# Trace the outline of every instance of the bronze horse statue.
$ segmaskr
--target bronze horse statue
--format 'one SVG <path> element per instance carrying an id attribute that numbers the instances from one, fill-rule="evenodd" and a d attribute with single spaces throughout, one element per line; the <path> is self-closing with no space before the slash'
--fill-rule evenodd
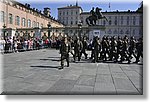
<path id="1" fill-rule="evenodd" d="M 90 16 L 86 18 L 86 21 L 89 26 L 93 26 L 96 25 L 96 21 L 100 19 L 105 19 L 108 23 L 108 19 L 100 12 L 102 9 L 97 7 L 95 12 L 94 13 L 94 8 L 92 9 L 90 13 L 92 14 Z"/>

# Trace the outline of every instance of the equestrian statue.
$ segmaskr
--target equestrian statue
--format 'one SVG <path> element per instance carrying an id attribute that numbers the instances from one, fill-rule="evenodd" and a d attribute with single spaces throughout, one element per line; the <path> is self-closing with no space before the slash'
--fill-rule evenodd
<path id="1" fill-rule="evenodd" d="M 94 6 L 90 12 L 91 15 L 90 16 L 86 18 L 86 21 L 89 26 L 93 26 L 96 25 L 96 21 L 100 19 L 105 19 L 108 23 L 108 20 L 101 12 L 102 9 L 97 7 L 96 8 L 94 12 Z"/>

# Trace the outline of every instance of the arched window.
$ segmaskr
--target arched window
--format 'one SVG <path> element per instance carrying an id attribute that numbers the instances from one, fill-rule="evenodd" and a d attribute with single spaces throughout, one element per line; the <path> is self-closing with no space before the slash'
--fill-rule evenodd
<path id="1" fill-rule="evenodd" d="M 122 29 L 120 32 L 120 34 L 123 34 L 124 33 Z"/>
<path id="2" fill-rule="evenodd" d="M 128 31 L 127 29 L 126 34 L 129 34 L 129 30 Z"/>
<path id="3" fill-rule="evenodd" d="M 109 25 L 111 25 L 111 20 L 109 20 Z"/>
<path id="4" fill-rule="evenodd" d="M 113 33 L 113 34 L 117 34 L 117 30 L 115 29 Z"/>
<path id="5" fill-rule="evenodd" d="M 31 20 L 29 18 L 27 22 L 27 27 L 31 27 Z"/>
<path id="6" fill-rule="evenodd" d="M 108 34 L 112 34 L 112 32 L 110 28 L 108 31 Z"/>
<path id="7" fill-rule="evenodd" d="M 105 19 L 103 22 L 103 25 L 106 25 Z"/>

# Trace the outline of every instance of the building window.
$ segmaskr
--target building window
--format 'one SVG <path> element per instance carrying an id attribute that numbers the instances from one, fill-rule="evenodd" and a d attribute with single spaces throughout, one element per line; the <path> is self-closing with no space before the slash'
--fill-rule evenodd
<path id="1" fill-rule="evenodd" d="M 111 20 L 109 20 L 109 25 L 111 25 Z"/>
<path id="2" fill-rule="evenodd" d="M 18 25 L 19 27 L 20 23 L 20 17 L 18 16 L 16 16 L 16 25 Z"/>
<path id="3" fill-rule="evenodd" d="M 61 17 L 61 12 L 59 14 Z"/>
<path id="4" fill-rule="evenodd" d="M 103 25 L 106 25 L 105 19 L 103 22 Z"/>
<path id="5" fill-rule="evenodd" d="M 63 15 L 65 15 L 65 12 L 63 12 Z"/>
<path id="6" fill-rule="evenodd" d="M 70 24 L 73 25 L 73 21 L 71 21 Z"/>
<path id="7" fill-rule="evenodd" d="M 129 16 L 127 16 L 127 25 L 129 25 Z"/>
<path id="8" fill-rule="evenodd" d="M 123 16 L 121 16 L 121 25 L 123 25 Z"/>
<path id="9" fill-rule="evenodd" d="M 68 25 L 68 19 L 66 22 L 66 25 Z"/>
<path id="10" fill-rule="evenodd" d="M 37 22 L 37 27 L 39 27 L 39 22 Z"/>
<path id="11" fill-rule="evenodd" d="M 67 14 L 68 16 L 68 12 L 67 10 Z"/>
<path id="12" fill-rule="evenodd" d="M 76 13 L 77 14 L 78 14 L 77 10 Z"/>
<path id="13" fill-rule="evenodd" d="M 117 30 L 115 29 L 113 33 L 113 34 L 117 34 Z"/>
<path id="14" fill-rule="evenodd" d="M 32 26 L 33 28 L 36 27 L 36 23 L 37 22 L 33 21 Z"/>
<path id="15" fill-rule="evenodd" d="M 9 13 L 9 22 L 8 20 L 9 24 L 13 24 L 13 15 Z"/>
<path id="16" fill-rule="evenodd" d="M 135 29 L 133 29 L 133 33 L 132 31 L 133 37 L 135 34 Z"/>
<path id="17" fill-rule="evenodd" d="M 127 36 L 129 34 L 129 30 L 127 30 L 126 32 Z"/>
<path id="18" fill-rule="evenodd" d="M 76 21 L 76 24 L 78 24 L 78 21 Z"/>
<path id="19" fill-rule="evenodd" d="M 114 24 L 117 25 L 117 20 L 115 20 Z"/>
<path id="20" fill-rule="evenodd" d="M 71 11 L 71 15 L 73 15 L 73 11 Z"/>
<path id="21" fill-rule="evenodd" d="M 109 20 L 111 20 L 111 16 L 109 16 Z"/>
<path id="22" fill-rule="evenodd" d="M 43 23 L 41 23 L 41 29 L 43 27 Z"/>
<path id="23" fill-rule="evenodd" d="M 108 31 L 108 34 L 112 34 L 112 32 L 110 28 Z"/>
<path id="24" fill-rule="evenodd" d="M 27 22 L 27 27 L 31 27 L 31 20 L 29 18 Z"/>
<path id="25" fill-rule="evenodd" d="M 122 31 L 121 29 L 120 34 L 123 34 L 123 30 Z"/>
<path id="26" fill-rule="evenodd" d="M 123 16 L 121 16 L 121 20 L 123 20 Z"/>
<path id="27" fill-rule="evenodd" d="M 136 19 L 135 15 L 133 18 L 133 25 L 135 25 Z"/>
<path id="28" fill-rule="evenodd" d="M 3 22 L 5 21 L 5 15 L 4 11 L 1 11 L 0 17 L 0 21 Z"/>
<path id="29" fill-rule="evenodd" d="M 22 18 L 22 26 L 25 27 L 26 25 L 26 19 L 24 18 Z"/>
<path id="30" fill-rule="evenodd" d="M 139 24 L 142 25 L 143 25 L 143 16 L 140 16 L 139 20 Z"/>

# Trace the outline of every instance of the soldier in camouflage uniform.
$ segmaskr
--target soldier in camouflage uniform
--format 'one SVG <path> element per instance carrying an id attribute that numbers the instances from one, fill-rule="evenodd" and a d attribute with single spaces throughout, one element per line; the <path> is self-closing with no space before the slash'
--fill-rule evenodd
<path id="1" fill-rule="evenodd" d="M 140 57 L 144 58 L 143 57 L 143 39 L 141 38 L 139 38 L 138 43 L 137 41 L 136 46 L 137 54 L 135 63 L 138 63 L 140 61 Z"/>
<path id="2" fill-rule="evenodd" d="M 58 69 L 63 69 L 64 67 L 64 62 L 65 58 L 67 62 L 67 67 L 69 67 L 69 54 L 71 46 L 67 39 L 67 37 L 65 37 L 64 39 L 63 37 L 60 47 L 61 61 L 61 68 Z"/>
<path id="3" fill-rule="evenodd" d="M 94 51 L 93 49 L 94 59 L 92 62 L 95 62 L 93 63 L 98 62 L 98 57 L 100 50 L 100 45 L 99 38 L 97 37 L 95 37 L 93 43 Z"/>
<path id="4" fill-rule="evenodd" d="M 109 55 L 110 61 L 112 61 L 114 57 L 115 62 L 117 62 L 117 44 L 116 37 L 115 36 L 111 38 L 110 49 L 110 54 Z"/>
<path id="5" fill-rule="evenodd" d="M 82 48 L 80 56 L 81 58 L 83 53 L 85 57 L 85 59 L 87 59 L 87 55 L 88 55 L 86 52 L 86 51 L 88 44 L 86 38 L 85 36 L 82 41 L 83 48 Z"/>
<path id="6" fill-rule="evenodd" d="M 126 60 L 129 61 L 128 50 L 127 52 L 128 44 L 128 38 L 129 37 L 125 36 L 122 43 L 122 49 L 121 58 L 121 62 Z"/>
<path id="7" fill-rule="evenodd" d="M 133 36 L 132 38 L 131 36 L 130 41 L 128 50 L 129 54 L 129 58 L 128 63 L 130 63 L 132 58 L 132 54 L 136 59 L 135 51 L 135 47 L 136 43 Z"/>
<path id="8" fill-rule="evenodd" d="M 83 48 L 82 42 L 80 40 L 78 36 L 77 40 L 74 41 L 74 57 L 73 55 L 74 59 L 74 63 L 76 61 L 76 57 L 78 57 L 78 61 L 80 61 L 80 57 L 82 56 L 80 56 L 82 48 Z"/>

